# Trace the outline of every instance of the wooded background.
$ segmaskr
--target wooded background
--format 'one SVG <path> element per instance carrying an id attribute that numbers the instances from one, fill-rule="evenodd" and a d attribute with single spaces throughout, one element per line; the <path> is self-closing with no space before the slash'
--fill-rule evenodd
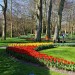
<path id="1" fill-rule="evenodd" d="M 3 1 L 3 5 L 1 2 L 0 7 L 1 8 L 3 9 L 0 12 L 0 37 L 2 37 L 2 39 L 6 39 L 6 37 L 14 37 L 29 34 L 27 33 L 34 34 L 35 34 L 35 39 L 36 41 L 40 41 L 41 39 L 41 34 L 45 34 L 48 38 L 52 38 L 51 37 L 53 34 L 54 36 L 53 40 L 56 40 L 56 38 L 59 42 L 59 35 L 63 34 L 61 33 L 68 34 L 75 34 L 75 4 L 74 0 L 70 1 L 71 0 L 1 0 Z"/>

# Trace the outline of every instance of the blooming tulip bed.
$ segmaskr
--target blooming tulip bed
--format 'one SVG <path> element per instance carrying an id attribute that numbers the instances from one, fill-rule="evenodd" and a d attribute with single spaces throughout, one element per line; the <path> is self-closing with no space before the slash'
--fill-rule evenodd
<path id="1" fill-rule="evenodd" d="M 19 44 L 13 43 L 14 44 L 9 44 L 9 46 L 37 46 L 48 45 L 52 45 L 54 43 L 52 42 L 45 43 L 41 43 L 37 42 L 39 43 L 23 43 Z"/>
<path id="2" fill-rule="evenodd" d="M 75 71 L 75 63 L 74 62 L 68 61 L 62 58 L 56 58 L 57 57 L 49 56 L 46 54 L 41 53 L 35 50 L 35 48 L 37 48 L 39 46 L 43 44 L 37 44 L 37 43 L 33 44 L 32 43 L 31 44 L 28 44 L 28 45 L 26 44 L 26 45 L 25 44 L 14 44 L 9 46 L 9 47 L 8 46 L 6 50 L 9 54 L 12 54 L 12 55 L 17 57 L 21 59 L 27 60 L 32 62 L 41 63 L 43 66 L 44 64 L 48 66 L 55 67 L 60 69 L 68 70 L 68 71 Z M 45 45 L 49 45 L 47 43 Z M 44 44 L 43 45 L 44 45 Z"/>

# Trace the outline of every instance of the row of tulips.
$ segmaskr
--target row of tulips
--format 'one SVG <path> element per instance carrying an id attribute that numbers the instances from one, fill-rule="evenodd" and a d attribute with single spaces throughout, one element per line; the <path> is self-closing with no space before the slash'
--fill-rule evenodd
<path id="1" fill-rule="evenodd" d="M 29 46 L 17 46 L 11 47 L 13 46 L 7 47 L 6 51 L 7 49 L 7 52 L 10 51 L 8 52 L 12 51 L 16 53 L 22 54 L 26 54 L 26 55 L 37 59 L 41 62 L 42 62 L 47 65 L 49 66 L 56 67 L 60 69 L 70 70 L 71 71 L 75 71 L 75 63 L 73 62 L 71 62 L 61 58 L 57 58 L 52 56 L 49 56 L 45 54 L 43 54 L 34 50 L 37 46 L 33 46 L 29 45 L 31 46 L 27 45 Z M 28 59 L 29 59 L 29 58 L 28 57 Z"/>
<path id="2" fill-rule="evenodd" d="M 9 46 L 37 46 L 48 45 L 53 44 L 53 42 L 43 43 L 37 42 L 39 43 L 23 43 L 19 44 L 17 43 L 9 44 Z"/>

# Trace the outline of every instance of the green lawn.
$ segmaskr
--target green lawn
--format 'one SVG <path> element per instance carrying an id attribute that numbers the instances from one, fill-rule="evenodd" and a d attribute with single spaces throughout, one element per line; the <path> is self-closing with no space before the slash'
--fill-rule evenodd
<path id="1" fill-rule="evenodd" d="M 67 60 L 75 62 L 75 47 L 62 46 L 58 46 L 60 47 L 49 49 L 48 49 L 40 51 L 42 53 L 43 53 L 54 56 L 59 58 L 63 58 Z"/>
<path id="2" fill-rule="evenodd" d="M 5 49 L 0 49 L 0 75 L 28 75 L 33 72 L 34 74 L 35 75 L 63 75 L 65 74 L 61 74 L 56 72 L 51 71 L 48 69 L 47 69 L 40 67 L 32 66 L 34 65 L 24 63 L 17 61 L 11 57 L 6 54 Z"/>
<path id="3" fill-rule="evenodd" d="M 1 40 L 0 38 L 0 46 L 8 46 L 8 44 L 15 43 L 27 43 L 32 42 L 32 41 L 24 39 L 21 39 L 17 37 L 15 38 L 8 38 L 5 40 Z"/>
<path id="4" fill-rule="evenodd" d="M 31 42 L 29 39 L 29 41 L 25 39 L 21 39 L 17 37 L 13 38 L 8 38 L 5 40 L 1 40 L 0 38 L 0 43 L 22 43 Z"/>

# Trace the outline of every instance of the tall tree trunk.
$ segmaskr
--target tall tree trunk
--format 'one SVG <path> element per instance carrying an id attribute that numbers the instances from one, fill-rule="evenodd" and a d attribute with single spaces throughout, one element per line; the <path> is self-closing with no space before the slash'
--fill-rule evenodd
<path id="1" fill-rule="evenodd" d="M 58 44 L 60 41 L 60 39 L 61 27 L 62 15 L 63 14 L 59 15 L 58 16 L 58 27 L 57 25 L 58 29 L 57 27 L 58 31 L 57 36 Z"/>
<path id="2" fill-rule="evenodd" d="M 47 22 L 46 24 L 47 18 L 47 7 L 46 9 L 47 5 L 47 0 L 43 0 L 43 8 L 42 9 L 44 10 L 42 11 L 43 13 L 42 25 L 42 33 L 46 32 L 43 30 L 46 30 L 46 26 Z"/>
<path id="3" fill-rule="evenodd" d="M 12 26 L 12 0 L 11 1 L 11 39 L 12 37 L 12 29 L 13 31 Z"/>
<path id="4" fill-rule="evenodd" d="M 2 39 L 5 40 L 6 40 L 6 13 L 4 11 L 3 16 L 3 20 L 2 31 Z"/>
<path id="5" fill-rule="evenodd" d="M 58 16 L 58 35 L 57 39 L 59 43 L 60 41 L 60 36 L 59 38 L 61 31 L 61 27 L 62 15 L 63 10 L 64 6 L 65 0 L 61 0 L 59 5 Z"/>
<path id="6" fill-rule="evenodd" d="M 5 25 L 4 16 L 4 14 L 2 18 L 3 20 L 2 31 L 2 40 L 6 39 L 5 38 L 5 31 L 6 33 Z"/>
<path id="7" fill-rule="evenodd" d="M 52 6 L 52 0 L 50 0 L 50 2 L 48 14 L 48 19 L 47 32 L 47 37 L 50 38 L 51 38 L 51 31 L 50 33 L 51 29 L 51 25 L 50 27 L 51 23 L 51 18 Z"/>
<path id="8" fill-rule="evenodd" d="M 37 41 L 41 41 L 41 37 L 42 27 L 42 0 L 38 0 L 36 7 L 36 12 L 37 10 L 36 14 L 37 12 L 36 17 L 36 26 L 35 39 Z"/>
<path id="9" fill-rule="evenodd" d="M 57 41 L 58 31 L 58 25 L 56 23 L 55 30 L 53 40 L 55 43 Z"/>
<path id="10" fill-rule="evenodd" d="M 5 40 L 6 40 L 6 16 L 7 4 L 7 0 L 4 0 L 4 6 L 2 6 L 3 14 L 3 19 L 2 32 L 2 39 Z"/>

